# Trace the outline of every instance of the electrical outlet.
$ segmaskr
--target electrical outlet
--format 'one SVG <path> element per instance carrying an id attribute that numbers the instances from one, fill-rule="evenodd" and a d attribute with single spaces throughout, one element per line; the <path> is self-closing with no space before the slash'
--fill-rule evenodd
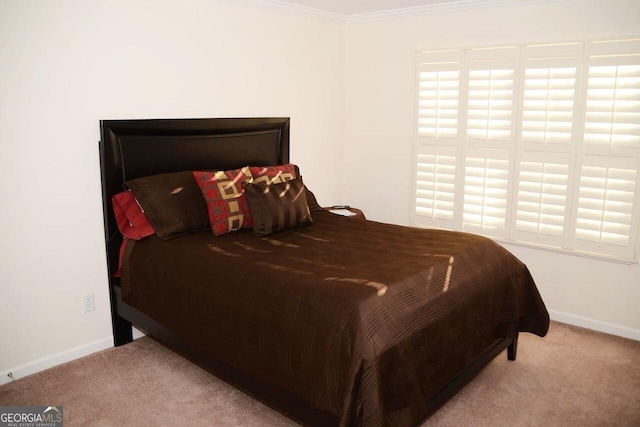
<path id="1" fill-rule="evenodd" d="M 90 293 L 83 296 L 83 307 L 84 313 L 90 312 L 95 310 L 95 302 L 94 293 Z"/>

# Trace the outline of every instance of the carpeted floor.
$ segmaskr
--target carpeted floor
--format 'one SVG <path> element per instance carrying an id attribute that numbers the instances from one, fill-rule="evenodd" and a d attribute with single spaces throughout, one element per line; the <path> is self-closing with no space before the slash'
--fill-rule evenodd
<path id="1" fill-rule="evenodd" d="M 553 322 L 549 333 L 545 339 L 522 333 L 519 343 L 517 362 L 508 362 L 505 353 L 495 359 L 476 378 L 425 423 L 422 427 L 439 426 L 640 426 L 640 342 L 628 340 Z M 0 387 L 0 405 L 63 405 L 64 425 L 121 426 L 293 426 L 293 422 L 225 383 L 148 338 L 142 338 L 122 347 L 109 349 L 10 383 Z"/>

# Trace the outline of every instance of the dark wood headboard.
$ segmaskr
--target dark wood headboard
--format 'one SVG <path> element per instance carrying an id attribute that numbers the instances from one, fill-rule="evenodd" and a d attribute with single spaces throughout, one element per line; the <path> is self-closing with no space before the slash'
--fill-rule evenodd
<path id="1" fill-rule="evenodd" d="M 195 170 L 223 170 L 234 169 L 248 165 L 273 165 L 289 163 L 289 148 L 290 118 L 213 118 L 209 119 L 106 120 L 101 120 L 100 157 L 106 249 L 110 287 L 119 284 L 119 279 L 113 277 L 118 265 L 118 254 L 122 239 L 116 224 L 111 202 L 112 196 L 124 190 L 126 181 L 139 177 L 172 172 Z M 114 336 L 116 326 L 114 318 Z"/>

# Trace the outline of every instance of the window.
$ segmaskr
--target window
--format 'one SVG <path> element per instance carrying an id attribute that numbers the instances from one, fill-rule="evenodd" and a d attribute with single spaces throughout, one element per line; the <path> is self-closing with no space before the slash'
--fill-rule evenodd
<path id="1" fill-rule="evenodd" d="M 415 201 L 413 219 L 414 225 L 472 232 L 509 242 L 522 243 L 632 262 L 638 260 L 638 238 L 640 222 L 640 39 L 631 40 L 420 52 L 417 56 L 417 117 Z"/>

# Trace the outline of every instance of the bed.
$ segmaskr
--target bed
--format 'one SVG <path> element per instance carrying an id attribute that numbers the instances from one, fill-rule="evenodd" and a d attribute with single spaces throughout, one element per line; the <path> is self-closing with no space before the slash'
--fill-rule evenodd
<path id="1" fill-rule="evenodd" d="M 220 119 L 102 120 L 100 153 L 106 246 L 114 341 L 116 347 L 132 341 L 132 324 L 162 343 L 303 425 L 416 425 L 425 420 L 505 348 L 509 360 L 515 360 L 519 332 L 546 335 L 550 318 L 526 266 L 492 240 L 466 233 L 409 228 L 369 221 L 360 216 L 338 216 L 316 203 L 311 182 L 302 182 L 304 171 L 291 165 L 289 157 L 290 118 L 232 118 Z M 183 198 L 169 214 L 182 215 L 181 227 L 165 233 L 163 219 L 152 205 L 143 211 L 155 227 L 148 236 L 123 241 L 112 198 L 133 191 L 139 205 L 149 192 L 157 195 L 162 184 L 174 190 L 168 192 L 180 198 L 193 189 L 189 176 L 201 187 L 202 206 Z M 211 205 L 200 176 L 222 177 L 219 171 L 240 171 L 249 177 L 237 188 L 246 188 L 245 224 L 234 228 L 226 216 L 222 232 L 216 232 Z M 250 181 L 266 170 L 286 171 L 291 177 L 261 183 Z M 204 208 L 208 215 L 195 221 Z M 175 185 L 175 176 L 187 181 Z"/>

